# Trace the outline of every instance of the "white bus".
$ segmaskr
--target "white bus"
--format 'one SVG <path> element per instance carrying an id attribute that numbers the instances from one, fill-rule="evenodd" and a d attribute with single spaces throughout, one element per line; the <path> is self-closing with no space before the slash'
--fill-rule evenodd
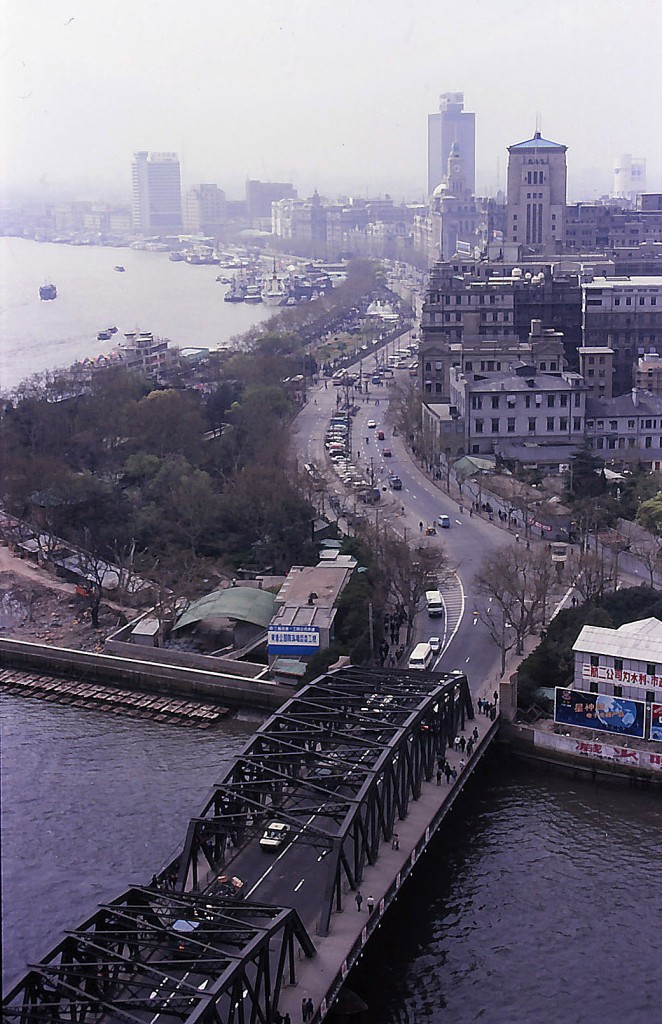
<path id="1" fill-rule="evenodd" d="M 415 646 L 410 655 L 408 665 L 408 669 L 423 670 L 428 669 L 432 662 L 433 654 L 430 644 L 426 642 L 422 642 Z"/>
<path id="2" fill-rule="evenodd" d="M 439 590 L 429 590 L 431 591 L 426 591 L 425 596 L 427 610 L 429 617 L 442 617 L 444 613 L 443 601 Z"/>

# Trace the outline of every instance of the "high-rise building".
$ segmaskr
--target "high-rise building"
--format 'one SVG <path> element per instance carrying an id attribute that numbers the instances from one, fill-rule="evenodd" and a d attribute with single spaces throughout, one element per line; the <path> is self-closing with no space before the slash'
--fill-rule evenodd
<path id="1" fill-rule="evenodd" d="M 134 153 L 132 169 L 133 192 L 132 197 L 132 221 L 134 230 L 145 235 L 176 233 L 182 230 L 182 212 L 180 164 L 176 153 L 150 153 L 142 151 Z"/>
<path id="2" fill-rule="evenodd" d="M 273 182 L 265 182 L 249 179 L 246 183 L 246 202 L 248 218 L 255 227 L 257 221 L 271 219 L 272 211 L 271 203 L 286 199 L 297 199 L 297 192 L 291 183 Z"/>
<path id="3" fill-rule="evenodd" d="M 509 147 L 507 199 L 508 211 L 508 241 L 527 247 L 532 253 L 551 254 L 561 251 L 563 245 L 567 182 L 566 153 L 567 147 L 542 138 L 540 132 L 536 131 L 533 138 Z"/>
<path id="4" fill-rule="evenodd" d="M 215 235 L 220 232 L 227 219 L 225 192 L 215 184 L 203 184 L 192 187 L 186 194 L 184 205 L 184 225 L 186 231 L 194 233 L 201 232 L 208 235 Z"/>
<path id="5" fill-rule="evenodd" d="M 464 112 L 464 94 L 460 93 L 445 93 L 440 96 L 439 112 L 428 115 L 428 195 L 432 194 L 437 186 L 443 182 L 447 172 L 448 161 L 454 142 L 458 145 L 459 151 L 462 155 L 464 182 L 468 191 L 473 195 L 475 191 L 475 113 Z"/>
<path id="6" fill-rule="evenodd" d="M 645 158 L 634 157 L 630 154 L 623 154 L 615 160 L 614 175 L 614 197 L 635 202 L 637 195 L 646 191 L 646 162 Z"/>

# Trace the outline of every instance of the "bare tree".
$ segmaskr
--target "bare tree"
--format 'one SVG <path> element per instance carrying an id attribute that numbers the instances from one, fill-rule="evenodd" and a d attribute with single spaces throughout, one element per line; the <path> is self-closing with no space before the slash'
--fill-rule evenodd
<path id="1" fill-rule="evenodd" d="M 502 673 L 505 669 L 505 660 L 507 652 L 514 647 L 521 655 L 526 637 L 536 632 L 545 621 L 549 593 L 554 581 L 554 569 L 546 549 L 527 549 L 507 544 L 486 560 L 475 579 L 477 591 L 485 601 L 479 612 L 482 621 L 487 625 L 492 639 L 500 646 Z M 513 634 L 506 632 L 512 627 Z"/>
<path id="2" fill-rule="evenodd" d="M 404 540 L 391 533 L 384 532 L 381 536 L 379 557 L 387 577 L 387 584 L 391 595 L 404 611 L 407 624 L 407 644 L 411 639 L 414 620 L 426 590 L 439 587 L 448 581 L 453 572 L 444 549 L 437 544 L 425 543 L 414 549 Z"/>
<path id="3" fill-rule="evenodd" d="M 566 564 L 567 569 L 576 589 L 584 601 L 588 602 L 601 597 L 610 586 L 612 580 L 608 568 L 605 563 L 604 552 L 595 550 L 581 550 L 577 553 L 571 554 Z"/>
<path id="4" fill-rule="evenodd" d="M 655 573 L 660 567 L 662 555 L 662 537 L 632 525 L 625 535 L 625 541 L 629 549 L 644 566 L 648 574 L 651 589 L 655 588 Z"/>

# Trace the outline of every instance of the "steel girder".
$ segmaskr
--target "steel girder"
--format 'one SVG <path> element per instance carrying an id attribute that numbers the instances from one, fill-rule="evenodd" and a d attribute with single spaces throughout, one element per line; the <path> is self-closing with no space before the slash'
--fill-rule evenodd
<path id="1" fill-rule="evenodd" d="M 199 815 L 190 822 L 184 847 L 177 861 L 177 888 L 181 891 L 198 890 L 210 884 L 227 863 L 227 853 L 257 838 L 270 817 L 285 821 L 299 840 L 328 850 L 328 880 L 317 930 L 326 935 L 333 908 L 341 909 L 343 884 L 355 889 L 360 883 L 365 863 L 375 863 L 381 841 L 391 839 L 395 820 L 406 817 L 409 801 L 420 796 L 422 783 L 431 779 L 438 762 L 457 733 L 474 714 L 466 676 L 457 672 L 447 675 L 396 670 L 349 668 L 325 675 L 297 692 L 284 706 L 260 727 L 208 798 Z"/>
<path id="2" fill-rule="evenodd" d="M 245 902 L 236 903 L 215 897 L 134 888 L 107 905 L 72 932 L 8 994 L 3 1006 L 3 1020 L 26 1024 L 39 1022 L 77 1024 L 101 1020 L 129 1024 L 145 1024 L 157 1016 L 163 1023 L 171 1019 L 188 1024 L 245 1024 L 271 1024 L 283 984 L 294 984 L 297 946 L 308 958 L 316 951 L 295 910 Z M 197 925 L 187 935 L 174 928 L 175 921 Z"/>

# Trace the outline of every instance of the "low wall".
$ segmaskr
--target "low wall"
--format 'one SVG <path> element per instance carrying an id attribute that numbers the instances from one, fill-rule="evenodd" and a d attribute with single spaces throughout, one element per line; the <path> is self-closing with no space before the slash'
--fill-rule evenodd
<path id="1" fill-rule="evenodd" d="M 206 655 L 138 644 L 119 640 L 105 640 L 104 649 L 107 654 L 132 661 L 138 659 L 161 665 L 197 669 L 207 672 L 224 673 L 238 677 L 256 679 L 259 672 L 265 673 L 269 670 L 267 665 L 258 666 L 245 664 L 233 659 L 214 658 Z"/>
<path id="2" fill-rule="evenodd" d="M 150 649 L 132 647 L 132 660 L 104 654 L 95 654 L 0 638 L 0 665 L 14 667 L 33 672 L 61 675 L 85 680 L 89 682 L 93 680 L 120 687 L 161 694 L 195 697 L 234 708 L 245 707 L 272 712 L 293 695 L 291 688 L 274 683 L 193 668 L 160 664 L 150 661 Z"/>
<path id="3" fill-rule="evenodd" d="M 499 742 L 507 744 L 513 754 L 535 760 L 572 768 L 592 775 L 601 774 L 621 777 L 629 781 L 646 781 L 662 787 L 662 749 L 634 748 L 615 742 L 616 737 L 610 735 L 596 739 L 593 735 L 582 738 L 524 725 L 502 723 L 499 734 Z"/>

